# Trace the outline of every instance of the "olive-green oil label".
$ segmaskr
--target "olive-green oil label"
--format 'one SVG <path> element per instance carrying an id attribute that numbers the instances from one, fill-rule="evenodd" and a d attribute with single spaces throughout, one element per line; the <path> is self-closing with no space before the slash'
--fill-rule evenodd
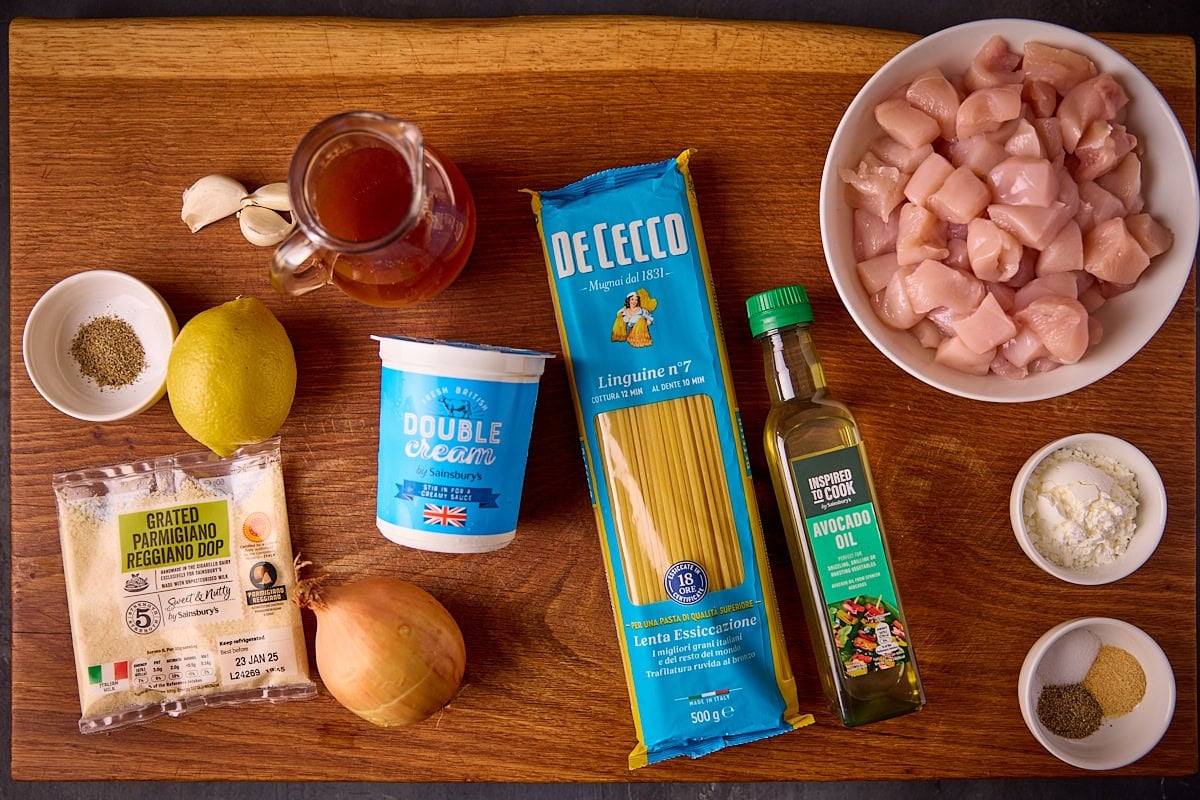
<path id="1" fill-rule="evenodd" d="M 204 561 L 229 558 L 229 513 L 227 500 L 219 500 L 120 515 L 118 522 L 121 542 L 122 572 L 128 572 L 161 568 Z"/>
<path id="2" fill-rule="evenodd" d="M 890 668 L 908 660 L 910 651 L 904 621 L 901 617 L 871 488 L 868 482 L 861 446 L 842 448 L 811 456 L 792 459 L 790 464 L 803 511 L 804 530 L 819 579 L 826 614 L 846 677 L 852 677 Z"/>

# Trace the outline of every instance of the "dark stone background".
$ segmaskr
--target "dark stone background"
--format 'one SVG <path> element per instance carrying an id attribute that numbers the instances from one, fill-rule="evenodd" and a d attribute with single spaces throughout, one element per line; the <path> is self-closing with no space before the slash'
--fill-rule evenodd
<path id="1" fill-rule="evenodd" d="M 2 103 L 5 123 L 0 132 L 5 158 L 0 166 L 3 212 L 0 216 L 0 252 L 6 266 L 0 273 L 0 328 L 9 340 L 8 93 L 7 21 L 19 16 L 83 18 L 147 16 L 274 15 L 359 16 L 389 18 L 492 17 L 540 14 L 635 14 L 740 19 L 791 20 L 890 29 L 924 35 L 968 20 L 999 17 L 1035 18 L 1087 31 L 1185 34 L 1198 39 L 1200 16 L 1193 0 L 849 0 L 491 0 L 139 0 L 0 0 L 4 23 Z M 733 800 L 856 800 L 867 797 L 928 798 L 1029 798 L 1092 797 L 1100 800 L 1197 797 L 1198 778 L 1086 778 L 1043 780 L 975 780 L 965 781 L 709 784 L 495 785 L 467 784 L 244 783 L 84 782 L 12 782 L 10 775 L 11 748 L 10 701 L 11 657 L 9 502 L 9 378 L 8 347 L 0 348 L 0 391 L 6 412 L 0 416 L 0 475 L 0 651 L 0 749 L 4 765 L 0 780 L 0 799 L 43 800 L 184 798 L 202 800 L 308 800 L 335 798 L 351 800 L 511 800 L 515 798 L 578 800 Z M 114 777 L 120 777 L 120 764 L 113 764 Z"/>

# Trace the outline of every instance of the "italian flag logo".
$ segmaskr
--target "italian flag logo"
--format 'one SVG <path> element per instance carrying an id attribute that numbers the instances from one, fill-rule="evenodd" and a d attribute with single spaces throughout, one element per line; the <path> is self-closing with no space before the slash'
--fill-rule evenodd
<path id="1" fill-rule="evenodd" d="M 89 684 L 93 692 L 109 693 L 129 689 L 129 661 L 92 665 L 88 667 L 88 676 Z"/>

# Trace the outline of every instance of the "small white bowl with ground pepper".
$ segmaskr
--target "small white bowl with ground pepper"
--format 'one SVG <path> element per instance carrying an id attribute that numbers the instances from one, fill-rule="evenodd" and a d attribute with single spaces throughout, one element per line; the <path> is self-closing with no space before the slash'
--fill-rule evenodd
<path id="1" fill-rule="evenodd" d="M 1116 769 L 1139 760 L 1157 745 L 1172 721 L 1176 698 L 1176 685 L 1171 665 L 1157 643 L 1140 628 L 1118 619 L 1091 617 L 1076 619 L 1056 625 L 1039 638 L 1026 655 L 1018 680 L 1019 705 L 1025 722 L 1032 734 L 1052 755 L 1069 764 L 1088 770 Z"/>
<path id="2" fill-rule="evenodd" d="M 1036 565 L 1057 578 L 1080 585 L 1099 585 L 1122 579 L 1141 567 L 1159 546 L 1167 518 L 1167 499 L 1161 477 L 1151 460 L 1134 445 L 1117 437 L 1100 433 L 1080 433 L 1054 440 L 1034 453 L 1019 470 L 1010 492 L 1010 521 L 1019 546 Z"/>
<path id="3" fill-rule="evenodd" d="M 23 332 L 23 358 L 31 381 L 45 400 L 64 413 L 84 421 L 105 422 L 129 418 L 154 405 L 165 393 L 167 359 L 178 330 L 176 318 L 164 299 L 149 285 L 126 273 L 110 270 L 92 270 L 71 275 L 46 291 L 31 310 Z"/>

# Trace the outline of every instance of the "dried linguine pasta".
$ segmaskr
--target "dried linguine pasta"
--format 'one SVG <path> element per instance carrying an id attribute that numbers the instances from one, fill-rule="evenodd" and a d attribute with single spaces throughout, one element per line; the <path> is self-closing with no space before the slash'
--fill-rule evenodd
<path id="1" fill-rule="evenodd" d="M 689 151 L 672 160 L 598 173 L 557 191 L 533 193 L 560 333 L 572 388 L 639 742 L 628 758 L 631 769 L 680 755 L 698 757 L 720 748 L 784 732 L 812 723 L 812 716 L 800 713 L 777 612 L 723 341 L 718 328 L 710 275 L 688 168 Z"/>

